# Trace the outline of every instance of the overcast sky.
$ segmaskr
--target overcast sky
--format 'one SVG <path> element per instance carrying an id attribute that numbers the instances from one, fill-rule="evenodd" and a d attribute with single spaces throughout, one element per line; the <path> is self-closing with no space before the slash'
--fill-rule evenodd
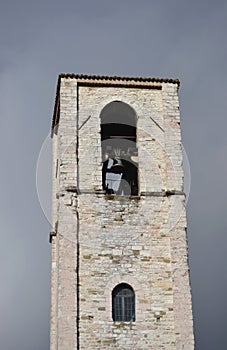
<path id="1" fill-rule="evenodd" d="M 1 3 L 0 22 L 0 119 L 1 130 L 0 145 L 1 154 L 0 197 L 1 244 L 0 249 L 0 350 L 48 350 L 49 342 L 50 258 L 50 247 L 48 240 L 50 225 L 41 208 L 36 189 L 36 168 L 38 156 L 43 143 L 49 135 L 58 72 L 69 72 L 93 74 L 141 76 L 179 78 L 181 82 L 180 91 L 180 101 L 183 141 L 190 163 L 191 171 L 191 191 L 187 206 L 189 250 L 196 344 L 196 350 L 227 350 L 227 265 L 226 261 L 227 243 L 227 158 L 227 139 L 226 135 L 227 121 L 227 76 L 226 72 L 227 56 L 227 2 L 223 0 L 165 0 L 77 0 L 15 1 L 9 0 Z M 46 161 L 46 172 L 40 172 L 39 179 L 48 194 L 50 167 Z M 42 163 L 49 159 L 42 151 Z M 49 139 L 44 146 L 48 150 Z"/>

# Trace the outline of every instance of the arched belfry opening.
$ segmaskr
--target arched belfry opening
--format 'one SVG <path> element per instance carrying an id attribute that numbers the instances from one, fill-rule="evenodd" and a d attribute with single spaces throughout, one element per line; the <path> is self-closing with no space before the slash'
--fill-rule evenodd
<path id="1" fill-rule="evenodd" d="M 102 180 L 103 188 L 107 194 L 128 195 L 138 195 L 138 153 L 136 139 L 137 116 L 133 108 L 124 102 L 118 101 L 113 101 L 105 106 L 102 111 L 100 116 L 101 118 L 101 131 L 102 153 L 102 160 L 103 164 L 102 173 Z"/>

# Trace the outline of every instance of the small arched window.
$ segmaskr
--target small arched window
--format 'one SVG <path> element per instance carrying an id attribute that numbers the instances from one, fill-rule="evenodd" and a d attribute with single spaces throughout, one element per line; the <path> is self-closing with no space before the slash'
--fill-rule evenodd
<path id="1" fill-rule="evenodd" d="M 126 322 L 134 322 L 135 320 L 135 294 L 133 289 L 130 285 L 123 283 L 118 285 L 113 289 L 112 294 L 112 315 L 113 321 Z"/>
<path id="2" fill-rule="evenodd" d="M 101 131 L 102 153 L 102 164 L 103 162 L 102 174 L 103 188 L 107 194 L 128 195 L 138 195 L 138 153 L 136 139 L 136 130 L 137 118 L 134 109 L 126 103 L 118 101 L 113 101 L 105 106 L 102 111 L 100 116 L 101 118 Z"/>

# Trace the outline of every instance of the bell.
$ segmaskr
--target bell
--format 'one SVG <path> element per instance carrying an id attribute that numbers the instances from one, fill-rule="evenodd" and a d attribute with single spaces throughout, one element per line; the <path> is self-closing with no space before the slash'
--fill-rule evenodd
<path id="1" fill-rule="evenodd" d="M 124 168 L 124 166 L 121 159 L 117 158 L 118 159 L 114 159 L 114 163 L 112 167 L 111 166 L 112 170 L 114 168 L 120 168 L 118 167 Z"/>

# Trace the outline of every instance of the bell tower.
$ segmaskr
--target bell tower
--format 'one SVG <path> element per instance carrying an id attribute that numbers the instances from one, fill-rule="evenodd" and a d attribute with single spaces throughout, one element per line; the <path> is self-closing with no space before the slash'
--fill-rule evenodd
<path id="1" fill-rule="evenodd" d="M 186 229 L 185 196 L 183 189 L 183 176 L 180 119 L 178 95 L 179 81 L 171 79 L 94 76 L 70 74 L 59 74 L 52 126 L 53 150 L 53 193 L 52 214 L 53 226 L 50 238 L 52 249 L 51 320 L 51 350 L 103 350 L 108 349 L 159 350 L 194 350 L 194 345 L 191 295 L 189 274 Z"/>

